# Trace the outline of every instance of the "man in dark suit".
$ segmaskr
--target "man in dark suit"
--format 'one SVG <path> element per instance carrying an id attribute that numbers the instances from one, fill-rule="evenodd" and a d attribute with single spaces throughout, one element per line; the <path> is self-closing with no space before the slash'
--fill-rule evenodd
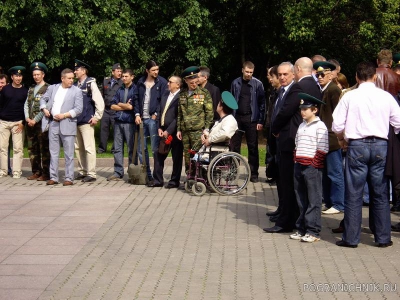
<path id="1" fill-rule="evenodd" d="M 293 178 L 294 166 L 293 153 L 295 146 L 295 137 L 299 126 L 302 121 L 301 115 L 299 109 L 299 102 L 298 93 L 302 92 L 311 95 L 320 100 L 322 96 L 319 88 L 312 76 L 313 65 L 311 60 L 305 56 L 296 61 L 294 66 L 289 62 L 281 63 L 278 68 L 278 74 L 281 85 L 277 102 L 275 106 L 271 121 L 271 132 L 277 139 L 277 159 L 280 177 L 277 183 L 277 187 L 280 191 L 282 207 L 279 215 L 276 221 L 276 225 L 270 228 L 264 228 L 265 232 L 273 233 L 282 232 L 291 232 L 295 226 L 296 221 L 298 217 L 298 207 L 295 195 Z M 297 82 L 293 82 L 295 78 Z"/>
<path id="2" fill-rule="evenodd" d="M 208 80 L 210 76 L 210 69 L 206 66 L 201 66 L 199 67 L 200 71 L 198 75 L 198 83 L 201 87 L 206 89 L 210 92 L 213 103 L 214 116 L 213 120 L 216 121 L 220 119 L 219 115 L 216 111 L 219 101 L 220 103 L 221 97 L 221 93 L 219 88 L 209 82 Z"/>
<path id="3" fill-rule="evenodd" d="M 75 139 L 77 132 L 77 117 L 82 113 L 83 107 L 83 97 L 81 89 L 73 85 L 74 77 L 74 72 L 70 69 L 64 69 L 61 73 L 61 79 L 62 83 L 50 86 L 40 100 L 40 109 L 43 111 L 46 118 L 42 122 L 42 130 L 45 131 L 47 127 L 49 131 L 49 146 L 51 158 L 50 163 L 50 180 L 47 181 L 47 185 L 51 185 L 58 184 L 59 179 L 58 168 L 59 157 L 61 142 L 64 148 L 65 164 L 65 177 L 64 186 L 68 186 L 73 185 L 74 175 L 74 149 Z"/>
<path id="4" fill-rule="evenodd" d="M 180 178 L 182 169 L 183 149 L 183 142 L 176 137 L 179 95 L 180 89 L 182 82 L 181 78 L 177 76 L 171 76 L 168 82 L 168 90 L 163 94 L 161 98 L 159 124 L 158 132 L 160 139 L 166 139 L 170 136 L 172 136 L 171 150 L 172 152 L 173 167 L 170 182 L 164 187 L 168 189 L 173 188 L 178 188 L 180 184 Z M 153 187 L 163 187 L 163 172 L 165 159 L 167 158 L 168 154 L 161 154 L 156 150 L 154 158 L 154 169 L 153 173 L 154 181 Z"/>

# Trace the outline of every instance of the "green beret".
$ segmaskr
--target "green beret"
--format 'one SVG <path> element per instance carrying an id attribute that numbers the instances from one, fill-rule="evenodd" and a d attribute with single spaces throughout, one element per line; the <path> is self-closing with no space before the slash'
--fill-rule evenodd
<path id="1" fill-rule="evenodd" d="M 77 59 L 75 59 L 75 69 L 77 69 L 81 67 L 83 67 L 87 69 L 90 69 L 90 66 L 84 62 Z"/>
<path id="2" fill-rule="evenodd" d="M 300 108 L 306 108 L 314 106 L 316 107 L 320 104 L 325 104 L 324 102 L 308 94 L 304 93 L 300 93 L 299 92 L 298 97 L 300 100 Z"/>
<path id="3" fill-rule="evenodd" d="M 238 104 L 234 97 L 230 92 L 226 91 L 224 91 L 221 96 L 222 96 L 222 101 L 225 105 L 234 110 L 237 110 L 238 108 Z"/>
<path id="4" fill-rule="evenodd" d="M 39 62 L 35 62 L 31 64 L 30 69 L 32 72 L 36 70 L 39 70 L 44 72 L 45 73 L 49 72 L 47 67 L 44 63 Z"/>
<path id="5" fill-rule="evenodd" d="M 394 66 L 395 66 L 400 64 L 400 53 L 397 53 L 393 55 L 393 61 L 394 63 L 393 62 Z"/>
<path id="6" fill-rule="evenodd" d="M 316 62 L 313 64 L 313 68 L 318 72 L 328 71 L 332 71 L 336 69 L 336 66 L 333 64 L 327 61 L 318 61 L 320 62 Z"/>
<path id="7" fill-rule="evenodd" d="M 22 73 L 27 69 L 25 67 L 21 66 L 15 66 L 11 68 L 7 71 L 12 75 L 21 75 L 22 77 Z"/>
<path id="8" fill-rule="evenodd" d="M 196 66 L 192 66 L 187 68 L 182 72 L 181 77 L 185 79 L 189 79 L 198 78 L 198 74 L 200 71 L 200 69 Z"/>

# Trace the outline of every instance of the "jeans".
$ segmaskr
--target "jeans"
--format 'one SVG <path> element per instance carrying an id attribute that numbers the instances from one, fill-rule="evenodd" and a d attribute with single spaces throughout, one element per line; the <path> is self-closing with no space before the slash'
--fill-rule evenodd
<path id="1" fill-rule="evenodd" d="M 366 138 L 364 139 L 350 140 L 347 151 L 345 178 L 346 195 L 344 220 L 345 230 L 343 234 L 343 240 L 352 245 L 357 245 L 360 241 L 360 237 L 362 217 L 363 190 L 366 182 L 368 183 L 370 200 L 369 213 L 369 226 L 374 235 L 375 243 L 388 243 L 391 239 L 390 207 L 389 202 L 387 185 L 388 181 L 384 174 L 387 151 L 387 141 L 382 139 L 374 138 Z"/>
<path id="2" fill-rule="evenodd" d="M 122 178 L 124 175 L 124 141 L 126 141 L 128 150 L 128 159 L 130 165 L 132 163 L 133 147 L 134 136 L 135 132 L 135 128 L 133 123 L 129 123 L 115 122 L 114 127 L 114 175 Z"/>
<path id="3" fill-rule="evenodd" d="M 369 205 L 369 190 L 367 182 L 364 186 L 363 191 L 363 201 L 364 203 L 368 203 Z"/>
<path id="4" fill-rule="evenodd" d="M 317 169 L 312 166 L 306 166 L 296 163 L 294 167 L 294 187 L 300 214 L 296 222 L 296 227 L 299 233 L 303 235 L 305 234 L 309 234 L 318 238 L 321 230 L 321 217 L 322 195 L 322 169 Z"/>
<path id="5" fill-rule="evenodd" d="M 344 211 L 344 196 L 345 192 L 344 175 L 343 167 L 342 162 L 342 156 L 341 149 L 340 149 L 330 152 L 326 155 L 324 172 L 323 173 L 323 193 L 325 205 L 328 207 L 333 207 L 340 211 Z"/>
<path id="6" fill-rule="evenodd" d="M 150 137 L 152 153 L 154 158 L 155 154 L 158 150 L 159 141 L 158 130 L 158 121 L 151 118 L 147 118 L 149 119 L 142 119 L 143 124 L 145 151 L 145 158 L 147 166 L 147 173 L 149 180 L 152 180 L 152 175 L 150 167 L 149 159 L 149 155 L 147 147 L 147 138 Z M 138 148 L 138 153 L 141 164 L 143 162 L 142 151 L 142 140 L 139 134 L 138 141 L 139 139 Z"/>

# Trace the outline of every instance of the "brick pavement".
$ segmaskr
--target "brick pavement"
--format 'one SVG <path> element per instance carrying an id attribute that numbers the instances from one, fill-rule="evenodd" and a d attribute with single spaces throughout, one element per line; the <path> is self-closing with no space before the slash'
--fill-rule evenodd
<path id="1" fill-rule="evenodd" d="M 261 228 L 271 226 L 265 215 L 266 210 L 273 210 L 277 204 L 276 189 L 265 183 L 249 184 L 248 189 L 241 195 L 230 197 L 207 193 L 204 197 L 193 196 L 181 190 L 135 186 L 120 182 L 108 182 L 104 179 L 112 173 L 112 168 L 104 165 L 98 169 L 99 180 L 90 184 L 78 183 L 72 187 L 55 186 L 49 187 L 43 183 L 28 181 L 24 179 L 0 178 L 0 299 L 251 299 L 400 299 L 399 233 L 393 233 L 394 247 L 383 249 L 375 247 L 368 228 L 367 209 L 363 208 L 363 229 L 361 243 L 357 249 L 340 248 L 333 244 L 341 237 L 331 233 L 330 229 L 336 226 L 343 215 L 323 216 L 322 241 L 308 244 L 290 240 L 287 234 L 264 234 Z M 315 292 L 315 283 L 344 283 L 343 289 L 361 288 L 350 284 L 380 284 L 380 288 L 397 289 L 391 292 Z M 400 221 L 399 215 L 392 214 L 393 223 Z M 24 168 L 24 176 L 29 175 L 28 168 Z M 166 173 L 167 179 L 171 170 L 168 166 Z"/>

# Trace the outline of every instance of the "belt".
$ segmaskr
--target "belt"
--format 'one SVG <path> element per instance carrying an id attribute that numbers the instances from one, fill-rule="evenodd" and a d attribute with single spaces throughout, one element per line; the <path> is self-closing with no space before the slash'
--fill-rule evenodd
<path id="1" fill-rule="evenodd" d="M 387 139 L 382 138 L 374 136 L 370 136 L 366 137 L 357 139 L 349 139 L 349 141 L 358 140 L 372 140 L 376 139 L 377 140 L 382 140 L 387 141 Z"/>

